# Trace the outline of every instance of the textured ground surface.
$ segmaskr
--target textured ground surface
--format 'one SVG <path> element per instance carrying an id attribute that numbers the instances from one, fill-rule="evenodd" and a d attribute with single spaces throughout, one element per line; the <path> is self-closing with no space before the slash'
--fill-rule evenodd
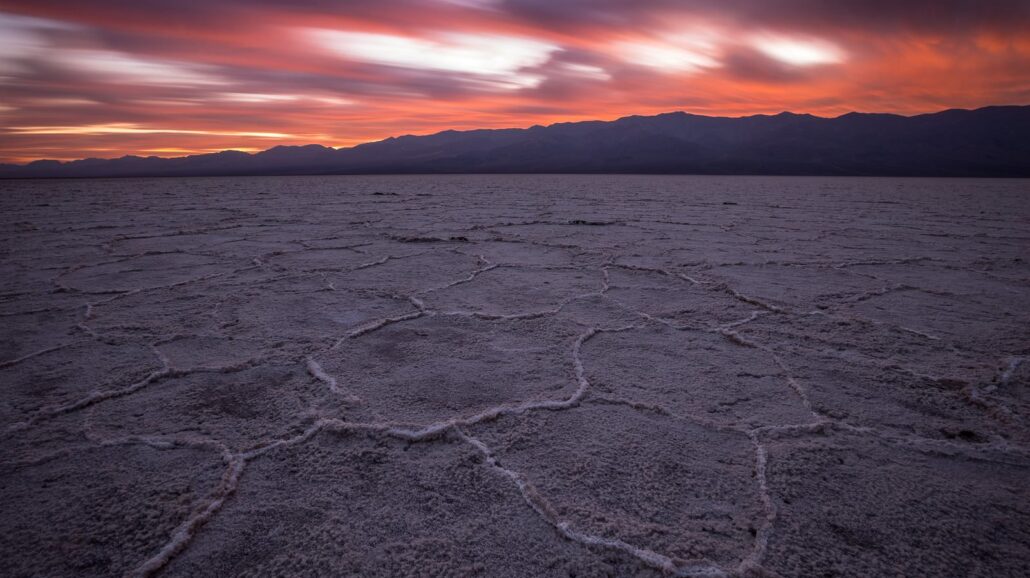
<path id="1" fill-rule="evenodd" d="M 0 182 L 0 555 L 5 576 L 169 575 L 567 576 L 747 575 L 814 576 L 1030 576 L 1030 334 L 1030 184 L 1020 181 L 633 177 L 482 177 L 304 178 Z"/>

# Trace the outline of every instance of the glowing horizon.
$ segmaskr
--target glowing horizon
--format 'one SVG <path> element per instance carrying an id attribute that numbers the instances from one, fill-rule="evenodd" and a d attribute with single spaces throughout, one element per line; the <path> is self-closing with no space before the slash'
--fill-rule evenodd
<path id="1" fill-rule="evenodd" d="M 983 7 L 960 1 L 890 3 L 730 0 L 684 3 L 667 0 L 542 2 L 538 0 L 354 0 L 341 7 L 315 0 L 213 1 L 187 10 L 169 0 L 97 1 L 86 7 L 66 1 L 0 1 L 0 162 L 155 154 L 174 156 L 231 149 L 253 151 L 281 144 L 348 146 L 404 134 L 424 134 L 450 129 L 515 127 L 676 111 L 725 116 L 778 113 L 785 110 L 831 116 L 853 111 L 909 114 L 1030 102 L 1030 10 L 1024 2 L 1002 0 Z"/>

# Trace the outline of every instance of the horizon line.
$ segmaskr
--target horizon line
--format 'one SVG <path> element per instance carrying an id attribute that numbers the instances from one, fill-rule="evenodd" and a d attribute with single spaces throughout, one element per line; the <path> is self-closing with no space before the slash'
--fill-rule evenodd
<path id="1" fill-rule="evenodd" d="M 496 128 L 446 129 L 429 133 L 419 134 L 408 133 L 360 143 L 354 145 L 335 147 L 317 143 L 290 145 L 275 145 L 268 148 L 253 152 L 232 148 L 211 152 L 203 152 L 178 156 L 170 156 L 127 154 L 117 157 L 88 157 L 64 160 L 58 159 L 40 158 L 22 163 L 0 163 L 0 166 L 15 167 L 27 167 L 36 163 L 57 163 L 62 165 L 85 161 L 110 161 L 131 158 L 171 160 L 222 154 L 232 152 L 252 157 L 278 148 L 290 148 L 319 147 L 335 151 L 349 150 L 367 145 L 411 137 L 415 138 L 432 136 L 447 133 L 468 133 L 486 131 L 530 130 L 537 128 L 546 128 L 563 125 L 591 123 L 610 123 L 632 118 L 652 118 L 679 114 L 696 117 L 723 119 L 769 118 L 783 115 L 804 116 L 822 120 L 835 120 L 851 115 L 887 116 L 906 118 L 915 118 L 953 112 L 971 112 L 995 108 L 1018 108 L 1030 106 L 1030 104 L 995 104 L 972 108 L 949 108 L 928 112 L 908 114 L 885 112 L 851 111 L 834 116 L 822 116 L 810 113 L 798 112 L 784 110 L 777 113 L 761 113 L 735 116 L 699 114 L 681 110 L 670 111 L 648 115 L 642 114 L 631 114 L 617 117 L 609 120 L 595 119 L 572 121 L 560 121 L 545 125 L 537 124 L 520 127 L 516 126 Z M 18 127 L 3 127 L 9 131 Z"/>

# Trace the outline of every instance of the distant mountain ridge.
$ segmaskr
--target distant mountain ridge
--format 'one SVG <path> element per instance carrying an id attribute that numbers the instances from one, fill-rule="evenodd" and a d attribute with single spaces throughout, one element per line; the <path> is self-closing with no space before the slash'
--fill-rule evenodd
<path id="1" fill-rule="evenodd" d="M 956 109 L 908 117 L 890 114 L 850 113 L 835 118 L 789 113 L 732 118 L 703 116 L 677 112 L 648 116 L 631 116 L 612 121 L 585 121 L 517 129 L 450 130 L 426 136 L 401 136 L 338 150 L 320 145 L 279 146 L 254 154 L 232 151 L 172 158 L 128 156 L 115 159 L 89 159 L 67 162 L 43 160 L 23 165 L 0 165 L 0 178 L 340 174 L 502 173 L 592 173 L 943 176 L 1030 177 L 1030 106 L 994 106 L 971 110 Z"/>

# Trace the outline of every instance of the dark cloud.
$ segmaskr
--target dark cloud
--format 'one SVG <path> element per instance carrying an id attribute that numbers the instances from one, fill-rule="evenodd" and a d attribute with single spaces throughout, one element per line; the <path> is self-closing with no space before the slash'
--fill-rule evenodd
<path id="1" fill-rule="evenodd" d="M 0 25 L 13 14 L 48 19 L 50 23 L 23 21 L 38 45 L 0 56 L 0 126 L 67 126 L 118 123 L 222 131 L 229 136 L 105 135 L 2 134 L 1 156 L 18 147 L 26 158 L 66 143 L 70 151 L 175 147 L 262 147 L 267 142 L 235 139 L 230 133 L 257 130 L 295 135 L 299 144 L 312 135 L 328 135 L 332 145 L 456 127 L 524 126 L 577 118 L 609 118 L 682 109 L 711 114 L 740 114 L 786 110 L 834 114 L 853 109 L 911 113 L 943 108 L 1026 102 L 1030 93 L 1030 0 L 622 0 L 503 0 L 481 9 L 442 0 L 107 0 L 0 0 Z M 546 61 L 527 68 L 483 74 L 475 68 L 419 66 L 420 62 L 350 58 L 303 34 L 310 27 L 439 39 L 451 34 L 524 37 L 556 47 Z M 760 37 L 830 45 L 842 55 L 821 64 L 798 62 L 761 47 Z M 697 47 L 676 44 L 675 35 L 696 25 L 713 29 L 711 64 L 676 67 L 676 53 Z M 177 74 L 209 76 L 214 82 L 162 82 L 159 76 Z M 639 58 L 619 47 L 624 41 L 652 43 Z M 256 94 L 254 102 L 232 102 L 224 93 Z M 90 67 L 88 53 L 109 61 Z M 504 88 L 504 81 L 540 80 Z M 124 76 L 112 71 L 121 62 L 129 69 Z M 426 49 L 426 63 L 439 56 Z"/>
<path id="2" fill-rule="evenodd" d="M 687 2 L 677 0 L 502 0 L 490 13 L 549 29 L 564 30 L 598 26 L 617 28 L 658 24 L 675 14 L 708 16 L 753 25 L 795 30 L 855 29 L 884 32 L 906 29 L 955 33 L 978 29 L 1009 31 L 1030 31 L 1030 2 L 1023 0 L 697 0 Z M 237 26 L 250 22 L 253 16 L 268 13 L 365 19 L 408 26 L 444 20 L 464 11 L 454 3 L 410 0 L 211 0 L 185 4 L 180 0 L 92 0 L 86 7 L 80 2 L 68 0 L 3 0 L 0 9 L 91 22 L 160 24 L 167 28 L 197 26 Z"/>
<path id="3" fill-rule="evenodd" d="M 544 27 L 573 28 L 586 25 L 616 26 L 645 25 L 657 23 L 671 14 L 693 14 L 726 19 L 741 23 L 793 30 L 857 29 L 867 31 L 894 31 L 903 29 L 954 32 L 975 29 L 1015 31 L 1030 31 L 1030 3 L 1025 0 L 717 0 L 699 0 L 688 2 L 673 0 L 504 0 L 501 9 L 511 15 Z"/>

